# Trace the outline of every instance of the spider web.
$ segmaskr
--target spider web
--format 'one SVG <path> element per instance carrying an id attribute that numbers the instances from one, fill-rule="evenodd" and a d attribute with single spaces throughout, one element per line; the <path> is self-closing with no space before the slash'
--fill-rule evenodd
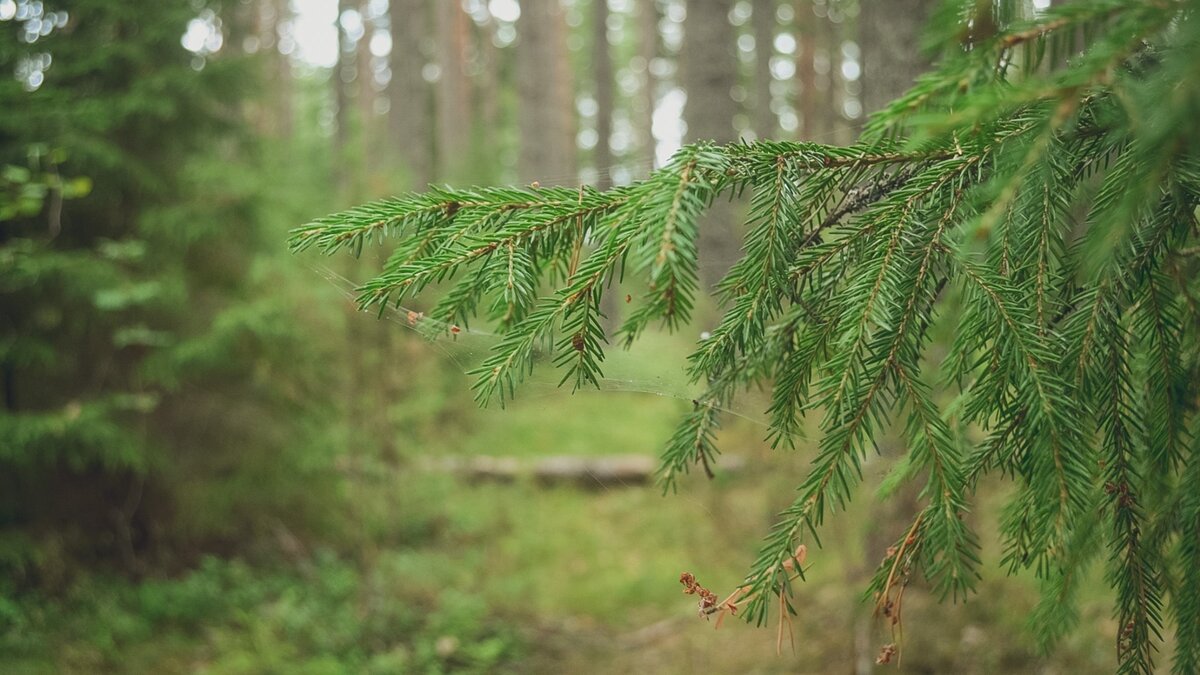
<path id="1" fill-rule="evenodd" d="M 693 403 L 703 392 L 702 385 L 691 381 L 685 371 L 686 359 L 681 352 L 675 360 L 658 359 L 659 367 L 655 372 L 646 372 L 646 357 L 637 353 L 639 345 L 635 345 L 629 350 L 613 346 L 606 350 L 602 376 L 598 378 L 598 388 L 588 387 L 579 389 L 575 394 L 617 393 L 678 399 Z M 467 379 L 469 371 L 483 361 L 502 336 L 481 328 L 451 325 L 424 315 L 412 308 L 392 304 L 385 309 L 381 318 L 420 335 L 433 345 Z M 573 395 L 569 385 L 559 386 L 560 371 L 546 358 L 539 359 L 534 368 L 517 388 L 516 399 L 533 399 Z M 742 396 L 734 399 L 731 405 L 716 407 L 723 413 L 764 429 L 768 427 L 767 417 L 760 406 L 749 400 L 751 396 Z M 326 266 L 312 266 L 313 270 L 325 279 L 350 302 L 354 303 L 356 283 Z"/>

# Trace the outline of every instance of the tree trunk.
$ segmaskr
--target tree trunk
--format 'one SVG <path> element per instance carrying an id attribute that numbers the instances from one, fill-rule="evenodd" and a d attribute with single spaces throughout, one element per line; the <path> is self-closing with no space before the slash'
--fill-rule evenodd
<path id="1" fill-rule="evenodd" d="M 863 76 L 862 102 L 866 113 L 874 113 L 892 100 L 903 94 L 930 65 L 919 50 L 919 40 L 933 3 L 929 0 L 890 0 L 886 2 L 860 2 L 859 23 L 859 44 L 861 52 Z"/>
<path id="2" fill-rule="evenodd" d="M 800 117 L 799 138 L 805 141 L 816 141 L 827 133 L 825 126 L 829 104 L 827 93 L 818 91 L 817 83 L 816 62 L 818 36 L 819 32 L 826 29 L 826 23 L 813 12 L 812 0 L 797 0 L 795 8 L 796 30 L 798 41 L 796 54 L 797 108 Z"/>
<path id="3" fill-rule="evenodd" d="M 333 139 L 334 183 L 341 198 L 346 199 L 349 186 L 349 158 L 351 103 L 349 91 L 350 81 L 354 75 L 354 44 L 341 23 L 342 14 L 352 8 L 352 0 L 338 0 L 338 15 L 335 21 L 338 37 L 338 57 L 331 80 L 335 91 L 335 130 Z"/>
<path id="4" fill-rule="evenodd" d="M 293 78 L 290 58 L 279 51 L 279 27 L 292 18 L 292 11 L 288 0 L 273 0 L 273 18 L 267 35 L 270 39 L 269 46 L 272 50 L 272 58 L 275 72 L 274 93 L 275 101 L 276 135 L 281 138 L 291 139 L 294 132 Z"/>
<path id="5" fill-rule="evenodd" d="M 735 141 L 737 136 L 733 123 L 738 107 L 731 97 L 731 91 L 738 81 L 734 31 L 728 17 L 733 4 L 733 0 L 693 0 L 688 3 L 681 63 L 682 77 L 687 93 L 684 115 L 687 125 L 687 142 L 710 141 L 726 144 Z M 701 282 L 708 288 L 714 287 L 731 265 L 739 250 L 737 211 L 726 199 L 716 201 L 701 222 L 699 245 Z"/>
<path id="6" fill-rule="evenodd" d="M 426 57 L 422 50 L 422 42 L 429 33 L 430 24 L 427 0 L 390 0 L 389 21 L 392 43 L 390 58 L 391 79 L 388 86 L 390 146 L 394 148 L 413 188 L 422 190 L 433 181 L 433 124 L 429 86 L 422 75 Z"/>
<path id="7" fill-rule="evenodd" d="M 1086 38 L 1083 26 L 1078 26 L 1075 30 L 1070 42 L 1066 53 L 1061 55 L 1060 62 L 1064 63 L 1068 60 L 1076 56 L 1086 48 Z M 1066 4 L 1070 0 L 1050 0 L 1050 7 L 1060 7 Z M 1032 12 L 1032 8 L 1030 8 L 1030 15 Z"/>
<path id="8" fill-rule="evenodd" d="M 505 129 L 501 116 L 501 103 L 502 87 L 506 90 L 511 85 L 507 82 L 502 82 L 502 62 L 506 53 L 495 46 L 497 26 L 496 20 L 489 15 L 485 23 L 477 27 L 477 42 L 482 62 L 482 77 L 478 87 L 479 113 L 477 148 L 485 157 L 497 157 L 502 146 L 501 137 Z M 492 166 L 484 167 L 489 173 L 479 178 L 491 183 L 500 182 L 503 169 L 497 162 Z"/>
<path id="9" fill-rule="evenodd" d="M 836 26 L 823 15 L 816 14 L 813 0 L 797 0 L 795 10 L 799 40 L 797 55 L 797 77 L 799 81 L 798 105 L 801 115 L 801 136 L 803 140 L 828 143 L 833 142 L 833 134 L 840 121 L 840 115 L 835 106 L 834 78 L 832 72 L 837 51 Z"/>
<path id="10" fill-rule="evenodd" d="M 469 91 L 465 68 L 465 55 L 467 36 L 467 18 L 458 0 L 437 0 L 438 59 L 442 73 L 437 87 L 437 141 L 438 173 L 440 178 L 450 180 L 462 180 L 469 164 L 470 141 L 471 137 Z"/>
<path id="11" fill-rule="evenodd" d="M 375 136 L 375 101 L 374 74 L 370 44 L 374 31 L 374 21 L 369 19 L 369 0 L 361 0 L 358 9 L 363 25 L 363 33 L 356 45 L 356 64 L 355 93 L 359 118 L 358 125 L 357 143 L 363 183 L 366 184 L 370 181 L 375 163 L 378 159 L 377 146 L 373 141 Z M 368 189 L 368 193 L 374 193 L 374 190 Z"/>
<path id="12" fill-rule="evenodd" d="M 592 58 L 595 97 L 597 106 L 596 119 L 597 140 L 592 159 L 596 170 L 596 187 L 606 189 L 612 186 L 611 173 L 614 167 L 614 159 L 610 145 L 612 136 L 613 120 L 615 104 L 613 67 L 607 28 L 609 13 L 607 0 L 592 0 L 593 13 Z M 602 297 L 601 310 L 604 317 L 603 325 L 609 334 L 614 334 L 619 322 L 620 305 L 616 300 L 619 294 L 613 288 Z"/>
<path id="13" fill-rule="evenodd" d="M 614 106 L 614 86 L 613 69 L 607 30 L 609 14 L 607 0 L 592 0 L 593 14 L 593 38 L 592 51 L 594 91 L 597 106 L 596 123 L 597 141 L 593 156 L 597 175 L 596 186 L 604 190 L 611 186 L 611 172 L 614 161 L 610 145 L 612 133 Z"/>
<path id="14" fill-rule="evenodd" d="M 263 87 L 266 95 L 243 100 L 243 116 L 258 135 L 273 138 L 290 138 L 292 130 L 291 87 L 292 77 L 290 59 L 279 51 L 279 26 L 290 18 L 291 12 L 287 0 L 258 0 L 258 2 L 234 5 L 224 20 L 228 38 L 225 52 L 237 56 L 261 55 L 262 63 Z"/>
<path id="15" fill-rule="evenodd" d="M 771 87 L 772 77 L 770 61 L 774 52 L 774 42 L 776 22 L 776 0 L 755 0 L 752 12 L 752 20 L 755 43 L 755 73 L 754 82 L 755 92 L 754 115 L 754 132 L 759 139 L 767 139 L 775 137 L 777 132 L 777 117 L 771 108 L 772 98 Z"/>
<path id="16" fill-rule="evenodd" d="M 565 18 L 558 0 L 527 0 L 521 4 L 522 11 L 518 20 L 517 71 L 518 79 L 520 148 L 517 171 L 523 181 L 551 184 L 575 184 L 577 167 L 575 143 L 574 104 L 566 42 Z"/>
<path id="17" fill-rule="evenodd" d="M 659 21 L 660 17 L 655 0 L 640 0 L 638 7 L 639 16 L 638 41 L 638 55 L 644 63 L 643 79 L 641 84 L 638 132 L 641 160 L 645 162 L 647 172 L 654 168 L 656 157 L 656 141 L 653 134 L 653 117 L 657 103 L 657 80 L 651 68 L 659 54 Z"/>
<path id="18" fill-rule="evenodd" d="M 848 109 L 847 102 L 855 99 L 861 108 L 861 97 L 851 94 L 849 90 L 849 85 L 842 66 L 846 59 L 841 47 L 849 41 L 861 42 L 861 32 L 855 33 L 856 26 L 851 26 L 847 21 L 843 20 L 839 22 L 829 21 L 827 30 L 829 65 L 830 116 L 832 131 L 828 142 L 837 145 L 850 145 L 856 140 L 865 118 L 864 113 L 860 110 L 857 118 L 848 118 L 846 114 Z M 918 45 L 914 42 L 912 46 L 915 51 Z"/>

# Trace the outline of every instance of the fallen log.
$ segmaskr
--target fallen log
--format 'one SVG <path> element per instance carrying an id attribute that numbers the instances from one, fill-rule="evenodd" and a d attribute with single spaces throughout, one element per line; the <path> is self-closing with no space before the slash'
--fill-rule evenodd
<path id="1" fill-rule="evenodd" d="M 656 458 L 644 455 L 611 455 L 607 456 L 553 456 L 524 461 L 513 457 L 476 456 L 439 458 L 424 464 L 426 469 L 449 472 L 474 481 L 512 482 L 527 476 L 542 486 L 571 485 L 585 489 L 607 489 L 615 487 L 631 487 L 645 485 L 653 481 L 658 462 Z M 735 456 L 723 456 L 719 469 L 728 472 L 736 472 L 744 466 L 744 460 Z"/>

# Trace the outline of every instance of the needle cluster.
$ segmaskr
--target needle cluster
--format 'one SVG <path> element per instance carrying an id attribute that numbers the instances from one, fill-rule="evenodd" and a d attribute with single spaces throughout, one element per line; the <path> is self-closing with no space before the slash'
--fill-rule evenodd
<path id="1" fill-rule="evenodd" d="M 1034 570 L 1044 581 L 1038 633 L 1050 641 L 1072 626 L 1079 585 L 1091 563 L 1102 558 L 1115 599 L 1117 655 L 1123 672 L 1151 672 L 1163 633 L 1174 626 L 1173 668 L 1180 673 L 1200 672 L 1200 297 L 1197 209 L 1200 198 L 1200 4 L 1194 1 L 1086 0 L 1055 7 L 1031 18 L 985 1 L 946 2 L 930 29 L 931 44 L 943 45 L 938 67 L 872 119 L 858 143 L 847 148 L 791 141 L 687 146 L 645 181 L 603 192 L 587 188 L 438 188 L 385 200 L 316 220 L 294 232 L 293 249 L 358 250 L 368 241 L 399 241 L 381 273 L 358 289 L 362 309 L 384 309 L 436 284 L 445 291 L 430 315 L 455 326 L 485 316 L 504 335 L 475 373 L 479 401 L 506 400 L 546 349 L 575 388 L 597 384 L 609 338 L 601 322 L 603 297 L 617 280 L 640 289 L 614 339 L 628 345 L 655 323 L 674 330 L 688 322 L 698 297 L 697 246 L 700 217 L 713 200 L 750 195 L 743 255 L 715 290 L 725 316 L 689 357 L 690 375 L 707 387 L 663 451 L 660 479 L 667 488 L 694 467 L 718 464 L 717 428 L 732 397 L 749 386 L 771 391 L 769 441 L 778 448 L 793 447 L 809 415 L 820 419 L 812 464 L 744 580 L 744 617 L 762 624 L 803 577 L 784 566 L 800 544 L 816 543 L 824 516 L 846 504 L 862 481 L 863 462 L 885 433 L 898 433 L 907 451 L 896 480 L 922 482 L 921 511 L 900 531 L 869 592 L 887 599 L 899 575 L 923 575 L 941 595 L 958 600 L 972 593 L 980 562 L 971 513 L 976 489 L 987 475 L 1010 481 L 1014 490 L 1000 517 L 1004 567 Z"/>

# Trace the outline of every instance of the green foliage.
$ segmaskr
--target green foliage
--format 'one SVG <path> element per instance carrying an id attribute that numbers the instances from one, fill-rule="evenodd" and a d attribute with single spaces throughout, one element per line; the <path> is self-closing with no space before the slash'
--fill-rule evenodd
<path id="1" fill-rule="evenodd" d="M 949 2 L 937 14 L 929 44 L 945 45 L 938 68 L 871 120 L 859 143 L 845 148 L 782 142 L 687 147 L 647 180 L 610 191 L 527 188 L 442 189 L 377 202 L 315 221 L 293 232 L 292 248 L 359 252 L 369 241 L 401 240 L 380 274 L 360 287 L 359 307 L 380 311 L 436 284 L 453 284 L 433 317 L 451 327 L 483 314 L 504 334 L 475 374 L 479 401 L 506 401 L 544 353 L 577 388 L 598 383 L 603 361 L 602 295 L 619 278 L 644 288 L 616 337 L 627 345 L 656 322 L 672 330 L 688 322 L 697 297 L 697 218 L 713 200 L 748 191 L 753 195 L 744 255 L 715 290 L 727 313 L 691 356 L 690 375 L 707 387 L 664 450 L 661 479 L 670 488 L 689 467 L 716 462 L 715 431 L 722 407 L 747 386 L 770 388 L 770 442 L 791 447 L 804 414 L 820 414 L 821 435 L 811 467 L 747 575 L 740 601 L 745 617 L 762 624 L 773 604 L 791 609 L 791 587 L 805 575 L 788 563 L 799 543 L 814 541 L 827 514 L 845 508 L 862 478 L 864 460 L 879 436 L 895 427 L 906 443 L 902 479 L 923 481 L 922 509 L 882 562 L 870 588 L 889 617 L 898 612 L 903 587 L 920 572 L 944 597 L 959 599 L 974 591 L 980 560 L 969 512 L 981 477 L 998 473 L 1014 484 L 999 527 L 1007 570 L 1032 569 L 1044 582 L 1045 600 L 1034 616 L 1049 637 L 1073 621 L 1075 587 L 1091 560 L 1107 550 L 1107 578 L 1115 594 L 1121 672 L 1151 672 L 1163 633 L 1174 623 L 1176 673 L 1200 669 L 1200 586 L 1195 581 L 1200 524 L 1197 386 L 1200 381 L 1200 309 L 1197 304 L 1197 205 L 1200 200 L 1200 76 L 1200 24 L 1197 3 L 1086 0 L 1024 18 L 1007 3 Z M 930 331 L 947 325 L 956 336 L 947 354 L 931 348 Z"/>
<path id="2" fill-rule="evenodd" d="M 0 222 L 12 220 L 18 217 L 30 217 L 38 215 L 44 207 L 48 198 L 60 204 L 62 200 L 84 197 L 91 191 L 91 180 L 85 177 L 65 179 L 58 174 L 57 167 L 66 158 L 61 151 L 50 152 L 43 146 L 35 145 L 28 148 L 27 165 L 10 164 L 0 167 Z"/>
<path id="3" fill-rule="evenodd" d="M 302 532 L 329 523 L 324 497 L 336 495 L 328 430 L 321 427 L 321 410 L 333 410 L 320 350 L 303 332 L 333 315 L 297 312 L 309 296 L 301 271 L 275 264 L 283 257 L 275 244 L 293 217 L 282 207 L 267 208 L 269 148 L 253 146 L 237 126 L 260 69 L 253 61 L 226 53 L 200 63 L 179 42 L 191 19 L 222 4 L 183 0 L 117 3 L 90 0 L 67 3 L 21 3 L 20 18 L 0 23 L 0 262 L 0 536 L 36 542 L 0 562 L 0 569 L 28 583 L 64 581 L 44 561 L 114 562 L 129 568 L 147 560 L 189 558 L 205 547 L 282 521 Z M 50 65 L 38 87 L 14 77 L 32 59 Z M 47 12 L 31 38 L 25 24 Z M 221 16 L 234 29 L 239 15 L 228 9 Z M 278 466 L 296 467 L 298 474 L 280 473 Z"/>
<path id="4" fill-rule="evenodd" d="M 303 672 L 308 673 L 495 672 L 520 653 L 516 634 L 486 613 L 479 599 L 451 591 L 424 607 L 416 607 L 395 596 L 381 603 L 381 594 L 404 593 L 409 580 L 392 576 L 370 577 L 349 563 L 323 551 L 300 573 L 253 567 L 243 562 L 206 558 L 197 569 L 178 579 L 152 579 L 136 585 L 101 579 L 78 587 L 69 598 L 71 613 L 37 595 L 0 604 L 0 654 L 7 667 L 30 673 L 36 663 L 56 672 L 185 672 L 202 659 L 207 673 Z"/>

